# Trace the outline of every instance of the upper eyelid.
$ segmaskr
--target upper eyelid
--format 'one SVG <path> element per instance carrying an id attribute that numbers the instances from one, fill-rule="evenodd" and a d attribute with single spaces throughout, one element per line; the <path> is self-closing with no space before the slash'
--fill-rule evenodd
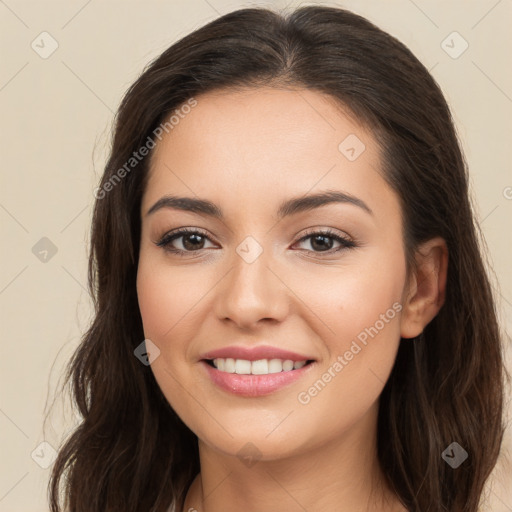
<path id="1" fill-rule="evenodd" d="M 171 230 L 166 232 L 157 239 L 155 243 L 158 245 L 163 241 L 170 238 L 175 237 L 176 240 L 189 234 L 199 234 L 207 238 L 213 242 L 212 237 L 205 231 L 200 228 L 176 228 L 175 230 Z"/>

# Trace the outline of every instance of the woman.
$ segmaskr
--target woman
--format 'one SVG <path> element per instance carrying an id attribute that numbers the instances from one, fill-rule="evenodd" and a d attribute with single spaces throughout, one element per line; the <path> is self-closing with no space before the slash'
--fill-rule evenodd
<path id="1" fill-rule="evenodd" d="M 498 457 L 503 431 L 503 361 L 492 292 L 484 269 L 468 195 L 467 173 L 448 107 L 436 82 L 403 44 L 359 16 L 335 7 L 303 7 L 285 16 L 266 9 L 245 9 L 226 14 L 177 42 L 152 63 L 128 91 L 118 111 L 111 155 L 95 198 L 89 278 L 97 314 L 69 368 L 73 391 L 83 421 L 59 452 L 50 483 L 51 511 L 290 511 L 477 511 L 484 485 Z"/>

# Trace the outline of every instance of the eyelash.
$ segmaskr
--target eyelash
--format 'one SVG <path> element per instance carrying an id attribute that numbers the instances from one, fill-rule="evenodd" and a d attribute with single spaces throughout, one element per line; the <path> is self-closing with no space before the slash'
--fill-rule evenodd
<path id="1" fill-rule="evenodd" d="M 311 230 L 299 239 L 294 245 L 304 241 L 315 236 L 324 236 L 333 239 L 341 244 L 338 248 L 332 248 L 326 251 L 309 251 L 321 256 L 324 255 L 331 255 L 345 249 L 349 249 L 357 247 L 357 244 L 353 241 L 347 238 L 341 236 L 329 229 L 322 230 Z M 197 228 L 183 228 L 176 231 L 167 233 L 155 244 L 159 247 L 163 248 L 165 251 L 184 257 L 187 255 L 203 250 L 201 249 L 186 251 L 172 247 L 170 246 L 171 242 L 187 234 L 197 234 L 209 239 L 209 238 L 205 232 Z"/>

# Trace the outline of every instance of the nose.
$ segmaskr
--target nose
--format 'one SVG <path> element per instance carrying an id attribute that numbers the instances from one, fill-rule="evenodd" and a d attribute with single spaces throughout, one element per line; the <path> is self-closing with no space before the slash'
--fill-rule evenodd
<path id="1" fill-rule="evenodd" d="M 277 272 L 271 268 L 265 251 L 255 261 L 248 263 L 235 252 L 232 262 L 231 270 L 224 277 L 216 288 L 217 292 L 214 304 L 215 313 L 220 320 L 225 322 L 229 320 L 242 329 L 256 328 L 262 323 L 275 323 L 282 322 L 288 313 L 290 301 L 289 291 Z"/>

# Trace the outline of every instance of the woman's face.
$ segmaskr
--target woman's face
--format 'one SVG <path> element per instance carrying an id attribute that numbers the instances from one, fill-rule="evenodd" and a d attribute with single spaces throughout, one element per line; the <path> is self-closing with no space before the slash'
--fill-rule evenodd
<path id="1" fill-rule="evenodd" d="M 399 199 L 382 177 L 378 146 L 372 134 L 341 113 L 327 97 L 312 91 L 259 88 L 238 92 L 212 92 L 197 98 L 197 105 L 172 128 L 155 147 L 141 209 L 142 229 L 137 288 L 145 335 L 161 351 L 151 366 L 158 384 L 172 407 L 199 439 L 220 453 L 235 455 L 251 449 L 265 460 L 292 456 L 349 435 L 374 422 L 379 396 L 394 364 L 402 328 L 401 304 L 406 292 L 406 270 Z M 174 237 L 184 227 L 191 232 Z"/>

